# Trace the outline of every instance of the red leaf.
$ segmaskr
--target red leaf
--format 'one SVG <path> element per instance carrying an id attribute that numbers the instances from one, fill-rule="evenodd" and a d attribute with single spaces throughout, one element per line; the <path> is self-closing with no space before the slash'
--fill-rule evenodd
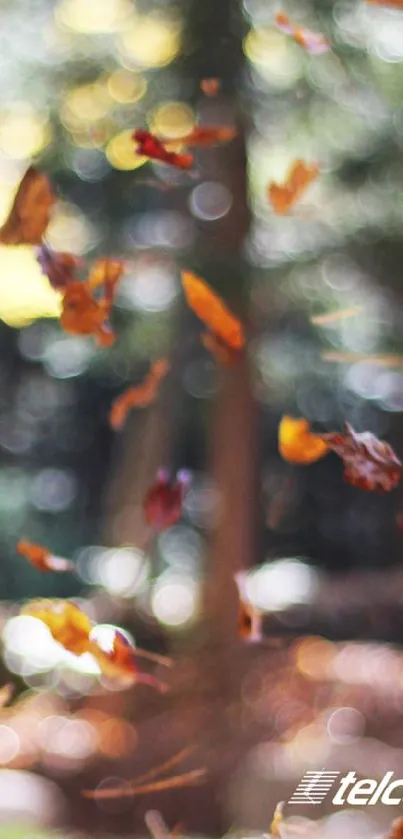
<path id="1" fill-rule="evenodd" d="M 181 475 L 172 483 L 164 470 L 160 470 L 157 475 L 157 480 L 150 488 L 146 494 L 143 503 L 143 509 L 145 518 L 148 524 L 159 530 L 163 530 L 179 521 L 182 515 L 182 508 L 187 479 Z"/>
<path id="2" fill-rule="evenodd" d="M 189 169 L 193 163 L 193 156 L 190 154 L 184 154 L 167 150 L 163 142 L 150 132 L 142 129 L 138 129 L 133 132 L 132 137 L 137 144 L 136 153 L 149 158 L 183 169 Z"/>

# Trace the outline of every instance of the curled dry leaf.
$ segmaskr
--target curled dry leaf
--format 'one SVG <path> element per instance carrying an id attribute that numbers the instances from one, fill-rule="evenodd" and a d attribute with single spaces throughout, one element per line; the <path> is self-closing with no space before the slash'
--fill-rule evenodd
<path id="1" fill-rule="evenodd" d="M 128 414 L 132 408 L 140 408 L 148 406 L 156 399 L 160 382 L 170 369 L 169 362 L 165 359 L 160 359 L 154 363 L 144 380 L 140 385 L 131 387 L 127 389 L 114 400 L 109 416 L 109 420 L 111 427 L 115 430 L 119 430 L 124 426 Z"/>
<path id="2" fill-rule="evenodd" d="M 162 469 L 157 472 L 157 478 L 146 494 L 143 501 L 143 511 L 146 522 L 156 530 L 161 531 L 179 521 L 182 516 L 183 503 L 185 494 L 189 481 L 189 474 L 181 472 L 176 475 L 176 480 L 171 481 L 168 474 L 165 470 Z"/>
<path id="3" fill-rule="evenodd" d="M 210 78 L 206 78 L 202 80 L 200 84 L 200 88 L 205 95 L 209 97 L 213 97 L 216 96 L 220 89 L 221 85 L 221 80 L 215 76 Z"/>
<path id="4" fill-rule="evenodd" d="M 37 254 L 37 260 L 43 272 L 48 278 L 51 286 L 56 290 L 64 290 L 68 284 L 75 280 L 76 271 L 82 263 L 81 259 L 73 254 L 53 251 L 45 245 L 41 245 Z"/>
<path id="5" fill-rule="evenodd" d="M 312 182 L 318 177 L 319 169 L 316 164 L 307 164 L 301 160 L 297 160 L 292 166 L 284 184 L 280 185 L 274 182 L 270 183 L 268 190 L 268 195 L 273 208 L 276 213 L 282 215 L 286 214 L 298 200 Z"/>
<path id="6" fill-rule="evenodd" d="M 55 572 L 64 572 L 74 570 L 75 566 L 71 561 L 64 558 L 53 555 L 51 551 L 40 545 L 32 543 L 22 538 L 17 544 L 16 548 L 18 552 L 23 556 L 38 570 L 42 572 L 54 571 Z"/>
<path id="7" fill-rule="evenodd" d="M 330 45 L 328 40 L 323 34 L 314 32 L 302 26 L 297 25 L 290 21 L 289 17 L 285 13 L 280 13 L 276 15 L 275 21 L 278 28 L 285 34 L 289 35 L 292 39 L 306 50 L 309 54 L 316 55 L 322 54 L 330 50 Z"/>
<path id="8" fill-rule="evenodd" d="M 0 230 L 0 244 L 11 245 L 19 245 L 24 244 L 39 245 L 45 232 L 50 220 L 51 211 L 56 199 L 48 179 L 45 174 L 38 172 L 34 167 L 30 167 L 26 172 L 21 181 L 16 194 L 8 217 Z"/>
<path id="9" fill-rule="evenodd" d="M 204 126 L 196 126 L 190 133 L 175 140 L 165 140 L 163 141 L 166 148 L 169 148 L 172 144 L 179 143 L 189 147 L 208 147 L 229 142 L 238 134 L 237 129 L 233 126 L 226 126 L 206 125 Z"/>
<path id="10" fill-rule="evenodd" d="M 215 337 L 227 347 L 233 350 L 241 350 L 245 345 L 245 336 L 243 327 L 239 319 L 229 311 L 223 300 L 200 278 L 190 272 L 184 271 L 181 276 L 183 289 L 189 306 Z"/>
<path id="11" fill-rule="evenodd" d="M 397 486 L 402 474 L 403 465 L 392 448 L 387 442 L 380 440 L 370 432 L 357 433 L 350 425 L 346 423 L 344 435 L 337 432 L 322 435 L 323 440 L 329 448 L 342 458 L 344 466 L 344 476 L 346 481 L 359 488 L 368 491 L 388 492 Z"/>
<path id="12" fill-rule="evenodd" d="M 133 132 L 132 137 L 136 144 L 135 152 L 145 157 L 168 164 L 181 169 L 189 169 L 193 164 L 193 155 L 186 153 L 180 153 L 168 150 L 163 142 L 150 132 L 142 129 L 138 129 Z"/>
<path id="13" fill-rule="evenodd" d="M 300 464 L 310 464 L 320 459 L 328 453 L 329 449 L 328 443 L 324 441 L 323 436 L 314 434 L 310 430 L 310 425 L 308 421 L 304 419 L 295 419 L 287 415 L 282 418 L 279 426 L 278 435 L 278 440 L 279 450 L 283 459 L 291 463 Z"/>

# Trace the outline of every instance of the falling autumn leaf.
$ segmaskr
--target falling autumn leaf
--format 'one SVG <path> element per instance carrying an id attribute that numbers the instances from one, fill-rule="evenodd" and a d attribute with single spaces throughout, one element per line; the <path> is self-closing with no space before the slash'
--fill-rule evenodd
<path id="1" fill-rule="evenodd" d="M 67 650 L 77 655 L 81 655 L 86 652 L 91 651 L 91 643 L 89 637 L 92 627 L 92 623 L 88 615 L 72 602 L 67 600 L 49 600 L 43 599 L 29 602 L 22 610 L 22 614 L 37 618 L 47 626 L 53 638 Z"/>
<path id="2" fill-rule="evenodd" d="M 124 262 L 119 259 L 103 258 L 98 259 L 93 265 L 88 276 L 86 285 L 91 292 L 102 287 L 103 289 L 103 298 L 106 302 L 111 303 L 115 293 L 117 285 L 124 269 Z"/>
<path id="3" fill-rule="evenodd" d="M 17 544 L 16 548 L 18 552 L 23 556 L 38 570 L 42 572 L 52 571 L 57 572 L 64 572 L 74 570 L 74 563 L 64 558 L 53 555 L 51 551 L 44 547 L 30 542 L 22 538 Z"/>
<path id="4" fill-rule="evenodd" d="M 145 157 L 165 163 L 181 169 L 190 169 L 193 163 L 193 155 L 186 153 L 180 153 L 167 150 L 165 144 L 154 135 L 147 131 L 140 129 L 136 129 L 132 135 L 133 139 L 137 144 L 135 152 Z"/>
<path id="5" fill-rule="evenodd" d="M 283 459 L 291 463 L 302 464 L 310 464 L 320 459 L 328 453 L 329 449 L 328 443 L 324 441 L 322 436 L 311 433 L 309 422 L 305 419 L 295 419 L 289 416 L 283 416 L 280 423 L 278 433 L 278 440 L 279 450 Z"/>
<path id="6" fill-rule="evenodd" d="M 208 147 L 224 143 L 230 142 L 238 133 L 236 128 L 232 126 L 220 126 L 207 125 L 203 126 L 197 126 L 188 134 L 180 137 L 174 140 L 163 140 L 165 147 L 168 148 L 174 143 L 180 143 L 189 147 Z"/>
<path id="7" fill-rule="evenodd" d="M 31 166 L 22 178 L 12 205 L 8 218 L 0 229 L 0 244 L 11 245 L 29 244 L 36 245 L 40 244 L 49 222 L 52 207 L 56 200 L 49 181 L 45 174 L 39 172 Z"/>
<path id="8" fill-rule="evenodd" d="M 243 327 L 240 321 L 229 311 L 224 302 L 203 280 L 192 273 L 186 271 L 181 274 L 182 284 L 188 304 L 203 323 L 208 327 L 209 331 L 228 347 L 234 350 L 241 350 L 245 344 L 245 336 Z"/>
<path id="9" fill-rule="evenodd" d="M 110 309 L 110 301 L 97 301 L 91 294 L 86 284 L 79 281 L 71 282 L 66 288 L 62 300 L 62 310 L 60 321 L 62 328 L 67 332 L 78 335 L 93 335 L 99 344 L 104 347 L 110 346 L 115 341 L 115 336 L 107 321 Z"/>
<path id="10" fill-rule="evenodd" d="M 314 32 L 302 26 L 292 23 L 287 15 L 283 13 L 277 13 L 275 20 L 277 27 L 285 34 L 291 36 L 292 39 L 306 50 L 309 54 L 316 55 L 322 54 L 330 50 L 330 45 L 328 40 L 323 34 Z"/>
<path id="11" fill-rule="evenodd" d="M 127 389 L 114 400 L 109 416 L 109 420 L 111 427 L 115 430 L 119 430 L 124 426 L 128 414 L 132 408 L 139 408 L 146 407 L 154 401 L 158 393 L 158 390 L 161 379 L 166 375 L 170 368 L 169 362 L 165 359 L 160 359 L 153 364 L 148 374 L 140 385 L 131 387 Z"/>
<path id="12" fill-rule="evenodd" d="M 318 177 L 319 169 L 316 164 L 309 165 L 298 159 L 291 168 L 283 185 L 273 182 L 269 184 L 268 191 L 269 198 L 273 208 L 276 213 L 282 215 L 286 214 L 298 200 L 311 183 Z"/>
<path id="13" fill-rule="evenodd" d="M 153 657 L 152 654 L 147 655 L 144 651 L 138 651 L 120 631 L 116 630 L 114 636 L 111 650 L 107 651 L 103 650 L 97 643 L 93 641 L 91 651 L 98 663 L 103 674 L 109 678 L 116 679 L 137 684 L 141 683 L 146 684 L 164 693 L 168 690 L 168 686 L 163 682 L 152 675 L 142 672 L 137 665 L 136 658 L 143 653 L 143 657 L 147 657 L 153 660 L 157 658 L 160 662 L 162 657 L 157 656 Z"/>
<path id="14" fill-rule="evenodd" d="M 30 602 L 21 610 L 21 614 L 36 618 L 46 625 L 55 641 L 68 651 L 78 656 L 89 652 L 96 661 L 102 673 L 109 678 L 119 680 L 131 684 L 144 683 L 164 693 L 168 689 L 167 685 L 152 675 L 142 672 L 138 666 L 136 659 L 144 658 L 157 664 L 162 664 L 168 667 L 173 665 L 173 660 L 145 650 L 133 647 L 123 633 L 116 629 L 114 633 L 110 650 L 104 650 L 96 638 L 96 627 L 86 613 L 73 602 L 66 600 L 49 600 L 43 599 Z"/>
<path id="15" fill-rule="evenodd" d="M 143 511 L 146 522 L 154 528 L 159 531 L 171 526 L 181 519 L 182 513 L 182 507 L 186 489 L 189 482 L 189 474 L 183 471 L 178 473 L 175 480 L 171 482 L 168 473 L 162 469 L 157 472 L 157 479 L 147 492 L 143 501 Z"/>
<path id="16" fill-rule="evenodd" d="M 221 85 L 221 79 L 214 77 L 206 78 L 202 80 L 200 84 L 200 88 L 205 95 L 209 97 L 212 97 L 216 96 L 220 89 Z"/>
<path id="17" fill-rule="evenodd" d="M 399 484 L 402 473 L 403 465 L 392 448 L 387 442 L 380 440 L 370 432 L 357 433 L 350 425 L 346 424 L 344 434 L 333 432 L 322 435 L 323 440 L 329 448 L 342 458 L 344 466 L 344 476 L 346 481 L 359 488 L 368 491 L 388 492 Z"/>
<path id="18" fill-rule="evenodd" d="M 76 270 L 82 264 L 82 260 L 73 254 L 53 251 L 44 244 L 39 249 L 37 255 L 37 260 L 43 272 L 48 278 L 51 286 L 57 290 L 62 290 L 75 279 Z"/>

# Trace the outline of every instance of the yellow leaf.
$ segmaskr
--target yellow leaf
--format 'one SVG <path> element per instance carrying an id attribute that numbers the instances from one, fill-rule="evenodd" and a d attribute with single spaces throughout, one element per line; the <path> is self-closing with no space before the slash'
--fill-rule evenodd
<path id="1" fill-rule="evenodd" d="M 278 436 L 280 454 L 287 462 L 302 464 L 309 464 L 318 460 L 328 453 L 329 449 L 328 445 L 323 441 L 321 437 L 310 432 L 310 425 L 308 421 L 304 419 L 295 419 L 289 416 L 284 416 L 280 422 Z"/>

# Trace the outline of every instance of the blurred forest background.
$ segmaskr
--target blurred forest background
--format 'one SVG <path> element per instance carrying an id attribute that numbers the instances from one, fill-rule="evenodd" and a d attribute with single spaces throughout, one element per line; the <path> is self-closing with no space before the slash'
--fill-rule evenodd
<path id="1" fill-rule="evenodd" d="M 81 798 L 80 788 L 135 775 L 196 738 L 211 777 L 204 788 L 157 795 L 157 804 L 171 828 L 177 821 L 193 832 L 220 835 L 235 825 L 267 831 L 275 801 L 288 797 L 306 769 L 326 767 L 402 772 L 403 633 L 403 499 L 401 489 L 382 496 L 344 484 L 341 464 L 333 455 L 307 468 L 283 463 L 277 449 L 277 426 L 283 413 L 309 418 L 317 430 L 341 429 L 345 421 L 388 440 L 402 458 L 403 354 L 401 331 L 401 266 L 403 259 L 403 127 L 402 106 L 403 14 L 358 0 L 290 0 L 284 10 L 276 0 L 47 0 L 2 0 L 0 9 L 0 211 L 6 216 L 15 187 L 31 160 L 49 175 L 60 196 L 46 239 L 52 248 L 76 253 L 87 260 L 112 254 L 128 264 L 112 317 L 119 339 L 109 351 L 59 330 L 56 299 L 30 248 L 0 247 L 0 495 L 1 621 L 5 627 L 3 681 L 18 681 L 26 699 L 0 724 L 0 817 L 7 837 L 20 835 L 11 822 L 107 833 L 145 832 L 144 815 L 151 802 L 95 803 Z M 154 696 L 145 686 L 121 693 L 101 692 L 96 674 L 44 652 L 15 616 L 20 600 L 38 596 L 79 597 L 99 623 L 124 625 L 140 645 L 177 656 L 169 696 Z M 179 279 L 182 268 L 204 277 L 248 325 L 249 359 L 233 369 L 220 369 L 198 340 L 200 326 L 184 304 Z M 196 152 L 196 177 L 136 157 L 130 135 L 136 126 L 176 139 L 198 122 L 236 124 L 240 134 L 230 145 Z M 160 467 L 193 471 L 182 522 L 163 533 L 144 565 L 142 499 Z M 154 406 L 133 413 L 121 435 L 110 430 L 107 416 L 114 396 L 146 374 L 150 358 L 168 356 L 173 367 Z M 318 162 L 322 173 L 290 217 L 274 216 L 265 194 L 269 180 L 282 181 L 295 158 Z M 263 611 L 267 644 L 248 645 L 237 639 L 235 572 L 249 567 L 251 600 Z M 41 575 L 15 554 L 15 544 L 22 535 L 76 561 L 79 575 Z M 273 26 L 278 11 L 329 37 L 333 51 L 312 57 Z M 323 822 L 320 835 L 373 835 L 390 820 L 387 812 Z M 221 78 L 221 91 L 212 99 L 201 94 L 200 81 L 208 76 Z M 347 308 L 343 318 L 324 317 Z"/>

